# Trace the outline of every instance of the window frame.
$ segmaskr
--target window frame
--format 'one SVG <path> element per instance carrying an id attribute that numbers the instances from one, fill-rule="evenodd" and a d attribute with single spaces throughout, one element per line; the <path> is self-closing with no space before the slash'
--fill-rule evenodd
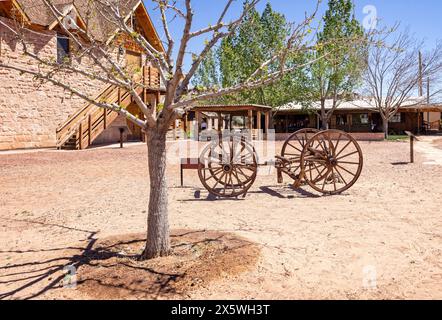
<path id="1" fill-rule="evenodd" d="M 61 65 L 66 63 L 70 64 L 71 62 L 71 54 L 70 41 L 69 37 L 63 34 L 59 33 L 58 32 L 56 37 L 57 37 L 56 41 L 57 45 L 57 63 Z M 68 58 L 67 60 L 64 58 Z"/>
<path id="2" fill-rule="evenodd" d="M 370 118 L 368 113 L 354 113 L 356 114 L 352 114 L 352 125 L 357 125 L 366 126 L 370 124 Z M 363 116 L 366 116 L 366 122 L 363 121 Z"/>
<path id="3" fill-rule="evenodd" d="M 399 112 L 397 113 L 393 116 L 391 118 L 389 121 L 389 123 L 402 123 L 403 119 L 402 114 L 403 113 Z M 399 122 L 398 120 L 399 118 Z"/>
<path id="4" fill-rule="evenodd" d="M 348 124 L 349 123 L 347 114 L 337 114 L 336 117 L 336 125 L 339 126 L 347 126 Z M 342 120 L 342 123 L 339 121 Z"/>

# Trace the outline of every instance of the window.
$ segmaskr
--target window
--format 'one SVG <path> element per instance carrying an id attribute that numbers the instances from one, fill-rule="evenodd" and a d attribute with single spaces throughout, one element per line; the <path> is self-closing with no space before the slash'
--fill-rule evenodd
<path id="1" fill-rule="evenodd" d="M 360 117 L 360 123 L 363 124 L 368 124 L 369 122 L 369 118 L 368 114 L 361 114 Z"/>
<path id="2" fill-rule="evenodd" d="M 142 57 L 140 53 L 135 52 L 127 50 L 126 53 L 126 59 L 127 65 L 126 67 L 128 72 L 132 74 L 135 73 L 141 73 L 142 63 Z"/>
<path id="3" fill-rule="evenodd" d="M 353 124 L 357 125 L 360 124 L 364 125 L 369 124 L 369 118 L 368 114 L 354 114 L 353 117 Z"/>
<path id="4" fill-rule="evenodd" d="M 70 59 L 70 49 L 69 38 L 63 35 L 57 35 L 57 63 L 61 64 L 66 63 L 68 63 Z"/>
<path id="5" fill-rule="evenodd" d="M 401 123 L 402 117 L 401 118 L 401 113 L 398 113 L 396 114 L 391 118 L 389 122 L 392 123 Z"/>
<path id="6" fill-rule="evenodd" d="M 347 116 L 345 115 L 336 115 L 336 124 L 340 126 L 343 126 L 347 124 Z"/>
<path id="7" fill-rule="evenodd" d="M 6 10 L 5 10 L 0 7 L 0 16 L 3 17 L 8 17 Z"/>

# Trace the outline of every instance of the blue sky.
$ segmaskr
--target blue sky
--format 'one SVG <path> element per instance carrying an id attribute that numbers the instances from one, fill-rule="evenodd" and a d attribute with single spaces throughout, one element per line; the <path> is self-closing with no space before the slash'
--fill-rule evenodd
<path id="1" fill-rule="evenodd" d="M 400 22 L 402 27 L 409 27 L 410 32 L 414 34 L 417 38 L 425 40 L 427 49 L 433 47 L 438 40 L 442 40 L 442 1 L 438 0 L 355 0 L 357 18 L 362 22 L 366 16 L 363 11 L 365 6 L 374 6 L 380 19 L 388 25 L 392 25 L 397 22 Z M 305 12 L 310 12 L 315 8 L 316 0 L 261 0 L 262 2 L 258 7 L 261 11 L 266 3 L 270 2 L 275 10 L 284 14 L 289 21 L 299 21 L 303 19 Z M 226 0 L 193 0 L 193 5 L 195 14 L 193 31 L 211 24 L 214 24 Z M 150 0 L 146 0 L 145 2 L 161 36 L 164 34 L 159 17 L 158 11 L 153 11 L 154 6 Z M 173 36 L 178 43 L 182 30 L 182 26 L 174 20 L 171 25 Z M 204 37 L 194 41 L 190 45 L 190 51 L 195 52 L 199 52 L 204 44 Z M 241 7 L 243 0 L 236 0 L 236 4 L 229 14 L 229 18 L 235 17 L 238 13 Z M 327 8 L 327 0 L 323 0 L 321 6 L 319 16 L 320 18 Z M 178 0 L 178 2 L 183 2 L 183 0 Z"/>

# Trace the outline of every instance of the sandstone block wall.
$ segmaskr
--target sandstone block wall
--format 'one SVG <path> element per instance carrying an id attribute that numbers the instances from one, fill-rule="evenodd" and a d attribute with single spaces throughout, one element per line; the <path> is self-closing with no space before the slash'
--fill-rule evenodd
<path id="1" fill-rule="evenodd" d="M 85 103 L 80 98 L 74 97 L 64 90 L 49 83 L 39 84 L 33 80 L 32 76 L 9 70 L 0 68 L 0 150 L 28 148 L 54 147 L 56 143 L 56 129 L 61 124 L 73 113 Z M 7 63 L 36 69 L 37 65 L 32 59 L 22 54 L 22 47 L 13 37 L 11 32 L 0 24 L 0 59 Z M 45 35 L 31 32 L 26 35 L 32 44 L 32 49 L 43 58 L 56 59 L 57 51 L 56 33 L 51 31 L 44 31 Z M 93 96 L 103 89 L 103 83 L 76 75 L 69 75 L 62 79 L 67 83 L 73 85 L 81 91 Z M 73 63 L 89 63 L 85 58 L 84 61 L 73 61 Z M 9 20 L 0 17 L 4 22 Z"/>

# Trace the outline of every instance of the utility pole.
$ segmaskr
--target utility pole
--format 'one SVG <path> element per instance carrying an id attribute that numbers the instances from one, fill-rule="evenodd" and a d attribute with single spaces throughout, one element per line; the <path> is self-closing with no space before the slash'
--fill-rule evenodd
<path id="1" fill-rule="evenodd" d="M 427 105 L 431 104 L 430 103 L 430 79 L 428 76 L 427 81 Z M 429 125 L 430 122 L 430 112 L 427 112 L 427 121 Z"/>
<path id="2" fill-rule="evenodd" d="M 427 104 L 430 104 L 430 79 L 428 76 L 427 81 Z"/>
<path id="3" fill-rule="evenodd" d="M 423 96 L 423 71 L 422 54 L 420 50 L 419 52 L 419 76 L 418 85 L 419 93 L 418 91 L 419 97 L 421 97 Z"/>

